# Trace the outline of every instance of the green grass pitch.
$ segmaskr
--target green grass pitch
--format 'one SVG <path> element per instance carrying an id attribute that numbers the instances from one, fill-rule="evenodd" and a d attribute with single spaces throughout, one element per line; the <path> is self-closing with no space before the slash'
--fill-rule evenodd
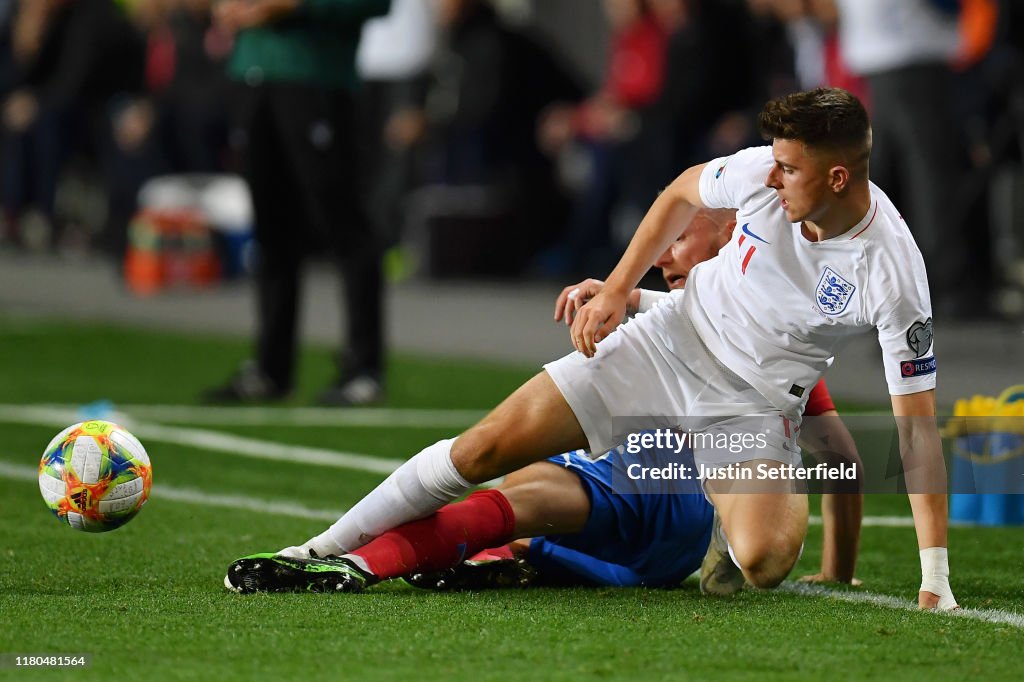
<path id="1" fill-rule="evenodd" d="M 89 535 L 62 526 L 46 511 L 33 479 L 9 473 L 34 469 L 44 446 L 61 426 L 24 423 L 7 414 L 0 456 L 0 654 L 90 654 L 90 667 L 75 671 L 0 667 L 0 679 L 446 679 L 841 679 L 1020 679 L 1024 629 L 1018 626 L 782 591 L 744 593 L 731 601 L 702 598 L 693 578 L 677 589 L 559 589 L 433 595 L 393 583 L 360 595 L 233 595 L 221 588 L 225 567 L 237 556 L 296 543 L 323 529 L 327 521 L 235 508 L 230 500 L 268 501 L 326 511 L 348 507 L 380 480 L 383 475 L 335 467 L 267 460 L 143 438 L 154 464 L 155 495 L 137 519 L 111 534 Z M 247 352 L 244 342 L 118 328 L 0 318 L 0 405 L 79 404 L 105 399 L 122 404 L 194 405 L 197 392 L 220 379 Z M 532 368 L 400 357 L 391 360 L 389 408 L 488 409 L 533 372 Z M 1024 614 L 1020 528 L 953 528 L 950 535 L 953 587 L 962 604 L 978 609 Z M 276 443 L 402 459 L 453 430 L 427 426 L 414 428 L 204 424 L 180 425 Z M 858 571 L 867 592 L 912 602 L 920 571 L 911 527 L 865 527 Z M 328 351 L 319 348 L 303 354 L 299 393 L 291 404 L 304 405 L 333 374 Z M 867 515 L 909 515 L 904 497 L 868 496 Z M 813 573 L 820 557 L 820 526 L 811 526 L 806 551 L 793 575 Z M 160 498 L 161 487 L 230 498 L 220 505 Z"/>

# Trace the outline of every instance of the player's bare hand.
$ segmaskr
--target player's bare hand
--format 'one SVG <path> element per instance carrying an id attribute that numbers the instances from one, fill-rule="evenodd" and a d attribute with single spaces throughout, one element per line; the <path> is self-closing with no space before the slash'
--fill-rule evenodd
<path id="1" fill-rule="evenodd" d="M 799 582 L 819 584 L 817 583 L 834 583 L 847 584 L 855 587 L 859 587 L 863 586 L 863 581 L 854 577 L 848 580 L 845 580 L 834 576 L 830 576 L 823 573 L 802 576 L 798 580 Z"/>
<path id="2" fill-rule="evenodd" d="M 960 607 L 956 602 L 951 592 L 947 595 L 940 595 L 927 591 L 919 591 L 919 608 L 929 610 L 938 610 L 943 611 L 960 609 Z"/>
<path id="3" fill-rule="evenodd" d="M 554 318 L 556 322 L 564 319 L 566 325 L 571 326 L 577 311 L 601 291 L 604 285 L 603 281 L 590 278 L 576 284 L 565 287 L 556 300 Z"/>
<path id="4" fill-rule="evenodd" d="M 622 293 L 605 288 L 576 312 L 571 328 L 570 334 L 574 348 L 588 357 L 593 357 L 597 350 L 597 344 L 610 334 L 624 318 L 629 293 Z"/>

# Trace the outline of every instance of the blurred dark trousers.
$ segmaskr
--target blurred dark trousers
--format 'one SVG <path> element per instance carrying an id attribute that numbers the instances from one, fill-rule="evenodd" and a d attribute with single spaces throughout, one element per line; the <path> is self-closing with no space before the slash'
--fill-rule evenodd
<path id="1" fill-rule="evenodd" d="M 310 86 L 278 83 L 243 87 L 234 139 L 241 153 L 244 173 L 252 191 L 255 214 L 254 234 L 259 250 L 256 277 L 258 305 L 257 363 L 264 373 L 281 388 L 292 388 L 296 349 L 301 266 L 312 250 L 328 248 L 344 283 L 344 299 L 349 343 L 341 361 L 343 374 L 368 373 L 379 376 L 382 369 L 382 275 L 380 250 L 364 208 L 363 176 L 359 167 L 360 136 L 352 93 L 342 90 L 328 90 Z"/>
<path id="2" fill-rule="evenodd" d="M 869 79 L 872 103 L 873 147 L 870 172 L 873 180 L 890 195 L 905 218 L 923 255 L 928 269 L 933 301 L 945 298 L 968 284 L 970 278 L 966 229 L 957 223 L 963 200 L 960 189 L 965 169 L 964 144 L 958 123 L 949 113 L 951 106 L 951 72 L 944 63 L 909 66 L 873 75 Z"/>
<path id="3" fill-rule="evenodd" d="M 368 181 L 367 194 L 367 210 L 383 248 L 390 248 L 400 243 L 405 220 L 406 198 L 416 183 L 416 145 L 401 149 L 393 148 L 386 139 L 385 128 L 391 116 L 404 109 L 421 109 L 425 98 L 426 85 L 422 77 L 399 81 L 365 81 L 358 96 L 362 122 L 366 136 L 366 144 L 363 170 Z"/>
<path id="4" fill-rule="evenodd" d="M 52 220 L 54 216 L 56 191 L 61 170 L 72 151 L 76 129 L 71 111 L 41 105 L 36 119 L 27 130 L 16 134 L 5 129 L 0 133 L 4 136 L 2 162 L 2 190 L 0 196 L 4 209 L 13 215 L 29 208 L 35 208 Z"/>

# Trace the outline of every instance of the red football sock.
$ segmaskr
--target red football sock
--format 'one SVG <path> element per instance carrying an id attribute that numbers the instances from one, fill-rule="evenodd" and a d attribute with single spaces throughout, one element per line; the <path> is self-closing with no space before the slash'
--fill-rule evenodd
<path id="1" fill-rule="evenodd" d="M 455 566 L 467 556 L 472 556 L 483 549 L 505 544 L 513 538 L 515 523 L 513 510 L 504 495 L 496 489 L 474 492 L 463 502 L 447 505 L 429 517 L 402 525 L 385 533 L 352 553 L 362 559 L 376 577 L 383 580 L 409 574 L 416 571 L 437 571 Z"/>

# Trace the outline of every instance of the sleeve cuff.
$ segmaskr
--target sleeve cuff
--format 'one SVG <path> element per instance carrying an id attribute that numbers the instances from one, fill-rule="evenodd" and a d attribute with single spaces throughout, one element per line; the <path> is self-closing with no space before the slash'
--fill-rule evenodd
<path id="1" fill-rule="evenodd" d="M 668 292 L 660 292 L 643 289 L 641 289 L 638 307 L 638 313 L 648 312 L 657 302 L 668 296 Z"/>

